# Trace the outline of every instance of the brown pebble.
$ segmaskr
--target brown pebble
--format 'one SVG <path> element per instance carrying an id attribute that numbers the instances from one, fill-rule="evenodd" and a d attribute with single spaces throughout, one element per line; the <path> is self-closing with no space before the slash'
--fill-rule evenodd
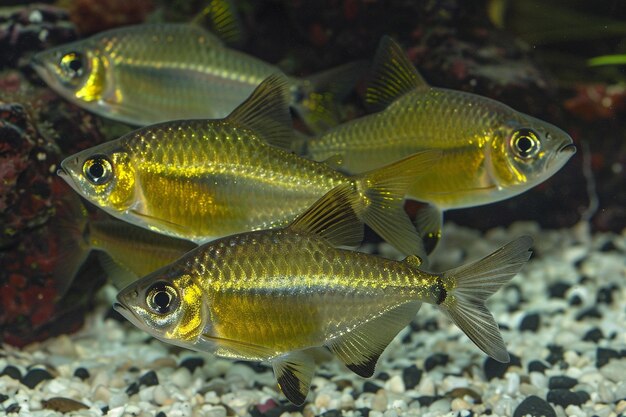
<path id="1" fill-rule="evenodd" d="M 78 401 L 69 398 L 61 397 L 54 397 L 47 400 L 43 400 L 42 403 L 43 408 L 64 413 L 86 409 L 90 408 L 88 406 Z"/>
<path id="2" fill-rule="evenodd" d="M 456 388 L 446 393 L 446 397 L 457 398 L 462 398 L 466 396 L 470 396 L 474 401 L 475 403 L 479 403 L 483 400 L 480 394 L 473 390 L 468 388 Z"/>
<path id="3" fill-rule="evenodd" d="M 175 360 L 173 358 L 169 357 L 162 357 L 164 358 L 159 358 L 154 360 L 149 366 L 150 369 L 175 368 L 176 368 L 177 364 Z"/>

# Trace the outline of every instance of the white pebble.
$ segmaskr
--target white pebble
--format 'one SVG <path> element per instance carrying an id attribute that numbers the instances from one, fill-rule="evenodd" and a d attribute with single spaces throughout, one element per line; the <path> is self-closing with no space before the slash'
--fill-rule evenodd
<path id="1" fill-rule="evenodd" d="M 624 375 L 626 375 L 626 359 L 612 359 L 608 364 L 604 366 L 600 369 L 600 373 L 605 377 L 610 380 L 614 382 L 619 382 L 624 380 Z"/>
<path id="2" fill-rule="evenodd" d="M 117 392 L 113 392 L 110 397 L 109 403 L 109 407 L 112 409 L 115 408 L 120 407 L 128 403 L 129 399 L 129 396 L 123 391 L 119 391 Z"/>
<path id="3" fill-rule="evenodd" d="M 176 370 L 169 378 L 169 381 L 174 385 L 180 388 L 184 388 L 188 386 L 191 382 L 192 376 L 187 368 L 181 367 Z"/>
<path id="4" fill-rule="evenodd" d="M 386 410 L 388 405 L 388 399 L 385 391 L 380 389 L 377 393 L 376 392 L 372 401 L 372 410 L 378 411 L 382 411 L 381 412 Z"/>
<path id="5" fill-rule="evenodd" d="M 167 389 L 161 384 L 157 385 L 152 393 L 153 397 L 153 401 L 159 406 L 171 404 L 173 401 Z"/>
<path id="6" fill-rule="evenodd" d="M 403 379 L 400 375 L 393 375 L 389 380 L 385 382 L 385 389 L 386 389 L 394 393 L 401 393 L 405 392 L 405 387 Z"/>
<path id="7" fill-rule="evenodd" d="M 442 398 L 432 403 L 429 408 L 429 411 L 442 414 L 447 412 L 451 410 L 451 403 L 450 399 L 446 398 Z"/>

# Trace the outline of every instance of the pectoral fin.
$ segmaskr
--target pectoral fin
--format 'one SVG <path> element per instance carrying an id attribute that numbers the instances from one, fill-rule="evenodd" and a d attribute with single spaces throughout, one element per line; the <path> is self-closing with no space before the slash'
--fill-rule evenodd
<path id="1" fill-rule="evenodd" d="M 309 354 L 303 351 L 295 351 L 282 356 L 272 361 L 272 363 L 276 379 L 281 390 L 285 395 L 289 401 L 297 405 L 303 404 L 309 391 L 311 382 L 315 369 L 315 361 Z"/>
<path id="2" fill-rule="evenodd" d="M 421 306 L 421 302 L 409 302 L 392 309 L 356 328 L 330 341 L 327 345 L 330 349 L 350 370 L 363 377 L 371 377 L 374 373 L 376 364 L 383 351 L 393 339 L 415 316 Z"/>

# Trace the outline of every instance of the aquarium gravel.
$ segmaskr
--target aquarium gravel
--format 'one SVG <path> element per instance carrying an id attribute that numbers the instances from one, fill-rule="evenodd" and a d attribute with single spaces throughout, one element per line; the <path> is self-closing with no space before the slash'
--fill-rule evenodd
<path id="1" fill-rule="evenodd" d="M 507 365 L 488 358 L 442 314 L 426 304 L 410 326 L 401 332 L 382 355 L 373 379 L 362 379 L 349 371 L 333 358 L 319 366 L 304 407 L 292 406 L 279 392 L 270 369 L 254 363 L 236 362 L 167 345 L 149 336 L 112 312 L 110 304 L 116 290 L 107 287 L 101 294 L 98 306 L 82 330 L 21 349 L 5 346 L 0 350 L 0 414 L 11 416 L 53 416 L 69 413 L 74 416 L 220 417 L 225 416 L 401 416 L 521 416 L 525 415 L 613 417 L 626 414 L 626 285 L 626 233 L 590 235 L 586 224 L 558 231 L 542 230 L 536 223 L 517 223 L 506 229 L 500 228 L 484 233 L 451 225 L 444 227 L 444 240 L 433 256 L 434 270 L 442 270 L 482 257 L 519 235 L 530 234 L 535 240 L 534 255 L 518 276 L 489 300 L 489 307 L 499 323 L 512 360 Z M 398 256 L 388 244 L 367 247 L 387 256 Z"/>

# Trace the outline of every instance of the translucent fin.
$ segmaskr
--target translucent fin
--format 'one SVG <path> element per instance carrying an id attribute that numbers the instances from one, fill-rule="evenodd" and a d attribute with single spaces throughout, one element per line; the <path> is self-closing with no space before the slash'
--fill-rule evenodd
<path id="1" fill-rule="evenodd" d="M 448 271 L 443 274 L 444 289 L 449 291 L 439 306 L 446 311 L 458 327 L 483 351 L 496 360 L 502 362 L 509 362 L 509 357 L 497 324 L 485 305 L 485 301 L 503 285 L 512 279 L 529 259 L 531 255 L 532 238 L 523 236 L 501 248 L 479 261 Z"/>
<path id="2" fill-rule="evenodd" d="M 380 41 L 375 57 L 365 97 L 366 101 L 371 108 L 376 111 L 381 110 L 406 93 L 417 88 L 427 88 L 428 84 L 424 80 L 413 65 L 408 59 L 401 47 L 391 37 L 385 36 Z"/>
<path id="3" fill-rule="evenodd" d="M 100 264 L 106 273 L 109 280 L 118 290 L 122 290 L 139 278 L 139 277 L 129 270 L 116 263 L 109 255 L 104 252 L 98 251 L 98 259 Z"/>
<path id="4" fill-rule="evenodd" d="M 281 390 L 285 395 L 289 401 L 296 405 L 303 404 L 309 391 L 311 382 L 315 369 L 315 361 L 310 355 L 302 351 L 296 351 L 285 355 L 272 361 L 272 363 L 276 379 Z"/>
<path id="5" fill-rule="evenodd" d="M 76 194 L 72 193 L 64 196 L 56 208 L 56 213 L 50 223 L 54 234 L 59 238 L 57 258 L 53 272 L 53 277 L 57 290 L 58 297 L 62 297 L 66 292 L 72 283 L 77 273 L 87 258 L 92 249 L 88 241 L 89 226 L 88 225 L 89 221 L 87 212 L 80 199 Z"/>
<path id="6" fill-rule="evenodd" d="M 355 61 L 308 77 L 297 82 L 297 88 L 293 93 L 292 105 L 297 113 L 313 133 L 319 134 L 339 124 L 337 106 L 338 102 L 344 99 L 354 88 L 357 82 L 366 72 L 367 66 L 367 61 Z"/>
<path id="7" fill-rule="evenodd" d="M 418 211 L 414 223 L 421 238 L 424 244 L 425 249 L 428 254 L 432 253 L 441 238 L 442 232 L 443 212 L 433 205 L 427 205 Z"/>
<path id="8" fill-rule="evenodd" d="M 337 186 L 322 197 L 307 210 L 293 221 L 289 228 L 294 231 L 318 234 L 334 246 L 357 246 L 363 241 L 363 224 L 354 211 L 354 207 L 358 205 L 358 196 L 354 191 L 351 184 L 347 183 Z"/>
<path id="9" fill-rule="evenodd" d="M 235 7 L 231 0 L 211 0 L 209 4 L 204 8 L 192 19 L 191 23 L 200 26 L 205 27 L 218 36 L 222 40 L 232 45 L 239 45 L 243 43 L 245 39 L 245 33 Z"/>
<path id="10" fill-rule="evenodd" d="M 376 364 L 380 356 L 399 331 L 406 327 L 415 316 L 422 304 L 418 302 L 409 302 L 388 311 L 358 327 L 330 341 L 327 345 L 330 349 L 350 370 L 363 377 L 371 377 L 374 373 Z"/>
<path id="11" fill-rule="evenodd" d="M 403 205 L 406 192 L 419 175 L 429 169 L 440 155 L 441 151 L 422 151 L 385 167 L 356 176 L 355 179 L 360 183 L 362 198 L 362 210 L 359 214 L 363 221 L 367 224 L 378 234 L 397 249 L 406 255 L 417 255 L 426 265 L 428 260 L 423 244 L 418 234 L 405 211 Z"/>
<path id="12" fill-rule="evenodd" d="M 148 215 L 135 210 L 130 210 L 129 212 L 141 219 L 145 219 L 146 223 L 154 226 L 158 230 L 148 229 L 156 233 L 162 233 L 163 230 L 174 232 L 181 236 L 187 236 L 192 235 L 192 231 L 188 227 L 184 226 L 178 224 L 161 218 Z M 194 242 L 197 243 L 204 243 L 202 242 Z M 162 231 L 158 231 L 159 228 Z"/>
<path id="13" fill-rule="evenodd" d="M 227 118 L 228 122 L 236 123 L 251 129 L 264 140 L 273 145 L 290 150 L 294 136 L 291 116 L 289 111 L 288 80 L 283 74 L 277 73 L 265 79 L 243 103 L 234 110 Z"/>
<path id="14" fill-rule="evenodd" d="M 322 162 L 335 170 L 337 170 L 342 167 L 343 161 L 343 157 L 340 155 L 336 154 L 336 155 L 331 156 L 326 159 Z"/>

